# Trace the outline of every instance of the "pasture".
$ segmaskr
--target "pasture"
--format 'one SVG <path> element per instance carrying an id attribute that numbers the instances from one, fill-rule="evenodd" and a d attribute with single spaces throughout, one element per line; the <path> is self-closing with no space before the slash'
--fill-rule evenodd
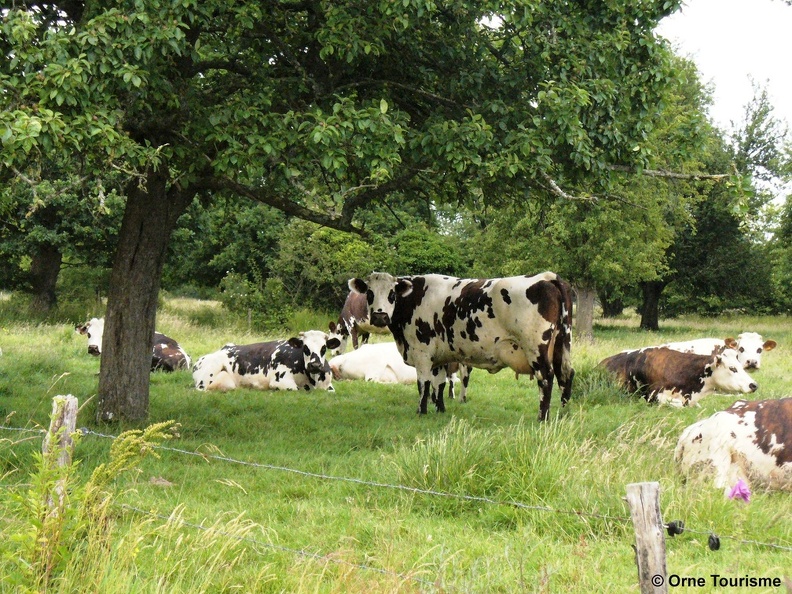
<path id="1" fill-rule="evenodd" d="M 764 357 L 762 369 L 752 373 L 760 386 L 755 398 L 776 398 L 792 394 L 792 320 L 734 316 L 715 319 L 685 318 L 661 322 L 661 333 L 639 332 L 635 317 L 597 322 L 593 344 L 573 339 L 572 356 L 577 373 L 569 406 L 560 410 L 560 390 L 554 389 L 549 422 L 537 423 L 539 400 L 536 382 L 506 371 L 493 375 L 473 370 L 466 404 L 448 400 L 446 414 L 416 415 L 417 393 L 413 386 L 372 384 L 361 381 L 334 382 L 335 392 L 264 392 L 237 390 L 223 394 L 195 391 L 189 371 L 151 375 L 150 423 L 173 420 L 180 424 L 179 435 L 133 471 L 116 479 L 103 552 L 91 563 L 91 543 L 69 544 L 75 555 L 56 577 L 50 592 L 638 592 L 632 526 L 624 499 L 626 483 L 659 480 L 664 521 L 683 520 L 690 530 L 666 541 L 669 575 L 707 578 L 706 587 L 675 587 L 674 592 L 720 592 L 709 576 L 792 578 L 792 494 L 755 492 L 749 503 L 729 499 L 705 477 L 686 481 L 675 468 L 672 454 L 682 428 L 730 405 L 738 396 L 716 395 L 703 398 L 700 408 L 676 409 L 651 405 L 621 390 L 595 365 L 603 358 L 623 349 L 706 336 L 727 337 L 752 329 L 780 345 Z M 6 319 L 0 328 L 0 424 L 6 427 L 46 428 L 54 394 L 75 394 L 83 405 L 77 425 L 92 430 L 76 445 L 77 482 L 108 458 L 112 436 L 132 427 L 94 424 L 92 396 L 96 393 L 99 360 L 86 354 L 86 341 L 70 324 L 32 325 Z M 23 505 L 10 505 L 32 491 L 40 434 L 0 431 L 0 585 L 0 589 L 14 591 L 8 576 L 20 570 L 11 557 L 24 553 L 17 537 L 34 529 Z M 172 298 L 162 305 L 156 328 L 179 341 L 194 360 L 230 341 L 240 344 L 278 337 L 253 335 L 227 322 L 217 304 Z M 302 325 L 325 329 L 332 315 L 301 319 Z M 706 542 L 711 531 L 721 538 L 721 550 L 711 551 Z"/>

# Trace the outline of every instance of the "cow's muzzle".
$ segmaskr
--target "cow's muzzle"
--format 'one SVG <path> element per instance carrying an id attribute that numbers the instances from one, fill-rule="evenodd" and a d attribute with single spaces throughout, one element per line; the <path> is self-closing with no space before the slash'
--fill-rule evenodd
<path id="1" fill-rule="evenodd" d="M 98 346 L 93 345 L 89 345 L 88 348 L 88 353 L 93 356 L 100 356 L 100 351 Z"/>
<path id="2" fill-rule="evenodd" d="M 323 365 L 321 361 L 317 358 L 309 361 L 306 367 L 306 371 L 310 374 L 315 374 L 320 373 L 323 369 Z"/>
<path id="3" fill-rule="evenodd" d="M 755 392 L 758 388 L 758 386 L 756 383 L 753 383 L 749 384 L 749 389 L 751 393 Z"/>
<path id="4" fill-rule="evenodd" d="M 376 327 L 381 328 L 387 327 L 390 323 L 390 319 L 388 314 L 383 312 L 372 312 L 370 318 L 371 324 Z"/>

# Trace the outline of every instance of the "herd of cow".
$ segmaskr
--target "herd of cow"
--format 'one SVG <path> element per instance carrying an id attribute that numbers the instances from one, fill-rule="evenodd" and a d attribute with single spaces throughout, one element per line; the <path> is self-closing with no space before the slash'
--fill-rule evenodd
<path id="1" fill-rule="evenodd" d="M 333 390 L 332 379 L 353 379 L 418 385 L 420 413 L 426 413 L 429 399 L 440 413 L 445 410 L 444 388 L 454 399 L 455 383 L 460 383 L 460 400 L 465 401 L 470 370 L 475 367 L 494 373 L 506 368 L 536 379 L 541 393 L 539 419 L 544 422 L 548 416 L 554 379 L 561 390 L 561 406 L 569 401 L 575 371 L 571 363 L 572 293 L 570 285 L 554 273 L 493 279 L 461 279 L 435 274 L 398 277 L 376 271 L 365 278 L 349 279 L 349 294 L 337 323 L 330 323 L 328 331 L 309 330 L 289 339 L 243 345 L 227 344 L 217 351 L 200 357 L 192 367 L 193 380 L 197 389 L 226 391 L 239 387 L 282 390 Z M 792 490 L 792 397 L 750 402 L 739 400 L 731 407 L 685 429 L 678 443 L 675 458 L 687 473 L 714 468 L 717 486 L 727 488 L 740 480 L 773 489 Z M 751 332 L 723 340 L 710 338 L 623 351 L 600 362 L 627 390 L 641 394 L 648 401 L 680 406 L 694 405 L 708 393 L 753 393 L 758 387 L 747 371 L 761 368 L 761 354 L 776 347 L 776 343 Z M 191 359 L 175 341 L 156 332 L 152 353 L 152 370 L 190 369 Z M 89 354 L 100 355 L 104 320 L 94 318 L 77 330 L 89 337 Z M 369 332 L 389 332 L 395 341 L 368 345 Z M 351 337 L 353 351 L 344 352 Z"/>

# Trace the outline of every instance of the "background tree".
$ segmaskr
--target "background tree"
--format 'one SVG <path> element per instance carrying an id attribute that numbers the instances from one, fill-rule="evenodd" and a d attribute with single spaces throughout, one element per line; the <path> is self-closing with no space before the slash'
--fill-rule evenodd
<path id="1" fill-rule="evenodd" d="M 46 178 L 39 183 L 31 183 L 25 172 L 14 169 L 13 175 L 0 191 L 4 195 L 8 210 L 0 219 L 0 256 L 5 264 L 0 272 L 4 287 L 8 289 L 21 289 L 32 294 L 31 314 L 45 314 L 57 304 L 56 285 L 63 265 L 87 267 L 107 265 L 110 248 L 114 243 L 123 210 L 123 201 L 112 186 L 113 180 L 110 176 L 90 182 L 64 165 L 59 166 L 48 160 L 45 171 L 28 171 L 31 177 Z"/>
<path id="2" fill-rule="evenodd" d="M 723 171 L 730 168 L 738 174 L 729 184 L 703 183 L 700 188 L 706 198 L 693 206 L 691 222 L 679 234 L 676 242 L 670 249 L 674 270 L 664 278 L 665 295 L 663 309 L 667 314 L 694 313 L 711 315 L 727 309 L 762 312 L 768 312 L 775 306 L 771 277 L 772 265 L 764 247 L 767 232 L 765 212 L 778 188 L 778 182 L 783 176 L 786 165 L 782 150 L 787 128 L 774 116 L 766 91 L 757 88 L 755 96 L 746 106 L 744 122 L 727 140 L 720 131 L 713 130 L 703 165 L 709 171 Z"/>
<path id="3" fill-rule="evenodd" d="M 502 200 L 525 196 L 525 189 L 545 186 L 549 178 L 566 185 L 585 178 L 592 187 L 609 185 L 609 164 L 636 165 L 647 161 L 643 139 L 664 86 L 673 78 L 664 42 L 652 34 L 657 22 L 680 5 L 673 1 L 568 4 L 561 12 L 555 3 L 453 1 L 438 5 L 428 0 L 393 2 L 284 2 L 264 5 L 251 1 L 121 0 L 98 4 L 74 0 L 22 0 L 3 15 L 0 69 L 0 158 L 7 165 L 40 158 L 44 153 L 79 154 L 94 171 L 106 171 L 110 162 L 131 174 L 111 279 L 97 402 L 98 419 L 142 419 L 148 410 L 148 351 L 154 327 L 156 297 L 169 240 L 177 221 L 195 197 L 234 194 L 263 202 L 293 216 L 342 230 L 353 230 L 356 208 L 385 200 L 394 193 L 431 195 L 439 201 Z M 482 24 L 494 14 L 501 20 L 496 28 Z"/>

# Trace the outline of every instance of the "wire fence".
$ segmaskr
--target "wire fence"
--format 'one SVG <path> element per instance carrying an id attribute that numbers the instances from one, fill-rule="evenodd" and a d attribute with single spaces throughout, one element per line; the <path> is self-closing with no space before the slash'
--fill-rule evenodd
<path id="1" fill-rule="evenodd" d="M 381 489 L 387 489 L 420 495 L 509 507 L 524 510 L 561 514 L 617 522 L 632 523 L 632 518 L 624 516 L 617 516 L 596 511 L 560 509 L 544 505 L 534 505 L 512 500 L 499 500 L 494 498 L 427 489 L 398 484 L 392 484 L 356 478 L 324 474 L 264 463 L 240 460 L 226 456 L 193 451 L 162 445 L 155 445 L 153 449 L 194 457 L 199 457 L 207 461 L 212 460 L 249 467 L 288 473 L 309 478 L 348 483 Z M 792 545 L 764 542 L 725 535 L 716 535 L 717 531 L 711 530 L 703 531 L 688 527 L 681 521 L 665 522 L 662 527 L 667 529 L 671 537 L 685 532 L 708 536 L 711 544 L 713 537 L 717 539 L 727 539 L 744 545 L 757 546 L 786 551 L 792 551 Z M 78 430 L 82 435 L 111 440 L 116 440 L 118 436 L 99 432 L 83 427 Z M 40 429 L 0 426 L 0 430 L 25 433 L 45 434 L 46 430 Z M 280 548 L 285 551 L 306 556 L 325 559 L 327 556 L 290 549 Z M 407 579 L 408 575 L 378 570 Z M 130 506 L 124 506 L 135 512 L 151 514 Z M 186 527 L 198 527 L 187 522 L 182 522 Z M 352 564 L 361 569 L 369 569 L 365 566 Z M 265 543 L 258 543 L 274 548 L 279 548 Z"/>

